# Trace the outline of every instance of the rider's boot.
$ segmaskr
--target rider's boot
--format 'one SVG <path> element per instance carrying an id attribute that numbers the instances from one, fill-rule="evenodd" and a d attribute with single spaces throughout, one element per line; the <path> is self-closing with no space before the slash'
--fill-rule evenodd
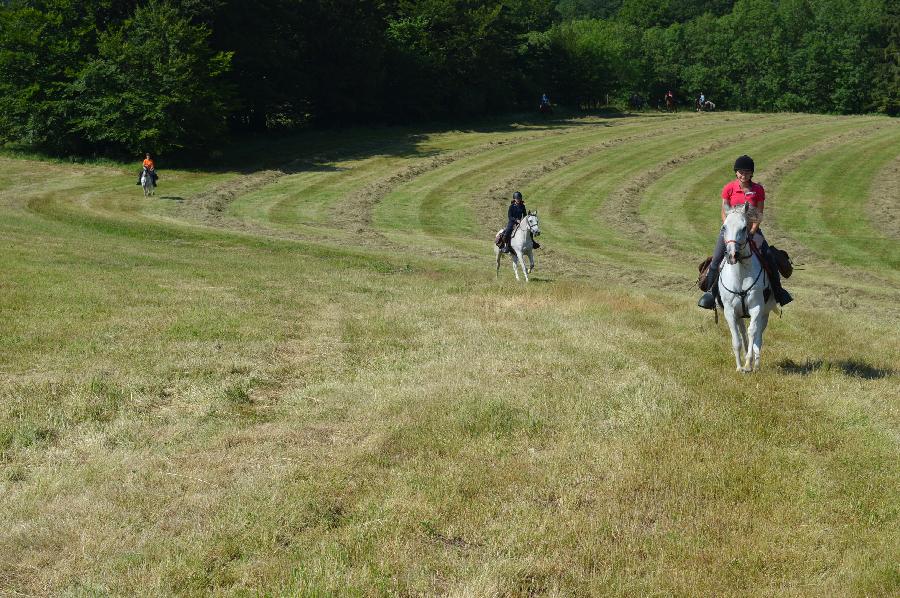
<path id="1" fill-rule="evenodd" d="M 708 289 L 700 299 L 698 302 L 698 306 L 705 309 L 715 309 L 716 305 L 718 269 L 710 268 L 707 275 L 707 285 Z"/>
<path id="2" fill-rule="evenodd" d="M 771 277 L 771 284 L 775 299 L 779 305 L 784 306 L 791 302 L 793 299 L 789 292 L 784 289 L 781 284 L 781 277 L 777 265 L 771 252 L 768 252 L 766 256 L 767 261 L 770 267 Z"/>
<path id="3" fill-rule="evenodd" d="M 539 243 L 537 241 L 533 240 L 532 241 L 533 245 L 533 249 L 538 249 L 541 247 Z"/>

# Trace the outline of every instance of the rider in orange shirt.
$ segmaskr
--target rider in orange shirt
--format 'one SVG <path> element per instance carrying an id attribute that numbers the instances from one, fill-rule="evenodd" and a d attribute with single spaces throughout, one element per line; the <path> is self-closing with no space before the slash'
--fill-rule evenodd
<path id="1" fill-rule="evenodd" d="M 142 168 L 138 176 L 137 184 L 140 185 L 141 181 L 140 180 L 144 170 L 145 169 L 150 173 L 153 178 L 153 183 L 155 187 L 157 183 L 158 176 L 155 171 L 155 166 L 154 162 L 151 157 L 150 153 L 146 153 L 145 158 L 142 163 Z"/>

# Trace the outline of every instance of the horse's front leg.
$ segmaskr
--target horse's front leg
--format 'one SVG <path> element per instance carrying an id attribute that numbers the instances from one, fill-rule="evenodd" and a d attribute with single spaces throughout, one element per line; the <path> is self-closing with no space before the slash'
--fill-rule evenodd
<path id="1" fill-rule="evenodd" d="M 533 250 L 529 250 L 528 252 L 529 262 L 530 262 L 529 273 L 534 269 L 535 265 L 533 255 Z"/>
<path id="2" fill-rule="evenodd" d="M 768 313 L 763 313 L 761 308 L 758 313 L 752 313 L 749 329 L 749 344 L 745 364 L 745 371 L 750 371 L 759 370 L 763 331 L 767 327 Z"/>
<path id="3" fill-rule="evenodd" d="M 502 255 L 498 247 L 495 246 L 496 269 L 496 275 L 497 279 L 499 277 L 499 273 L 501 262 L 501 257 Z"/>
<path id="4" fill-rule="evenodd" d="M 515 251 L 511 249 L 510 252 L 513 270 L 516 280 L 519 281 L 520 279 L 518 272 L 518 259 Z M 523 269 L 524 272 L 524 266 Z"/>
<path id="5" fill-rule="evenodd" d="M 741 328 L 744 324 L 735 316 L 733 308 L 725 306 L 725 316 L 731 332 L 732 346 L 736 364 L 736 371 L 742 371 L 742 352 L 745 345 Z"/>
<path id="6" fill-rule="evenodd" d="M 518 254 L 521 265 L 522 271 L 526 282 L 529 282 L 528 268 L 526 266 L 525 257 L 525 253 L 524 251 Z"/>
<path id="7" fill-rule="evenodd" d="M 743 366 L 739 367 L 739 371 L 746 373 L 750 371 L 746 368 L 747 361 L 750 357 L 750 338 L 748 334 L 747 327 L 744 318 L 737 318 L 737 325 L 741 336 L 740 341 L 742 352 L 741 356 L 744 362 Z"/>

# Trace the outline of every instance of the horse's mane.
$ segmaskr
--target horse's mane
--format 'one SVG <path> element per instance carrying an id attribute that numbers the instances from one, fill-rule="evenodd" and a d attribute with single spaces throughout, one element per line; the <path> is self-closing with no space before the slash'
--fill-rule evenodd
<path id="1" fill-rule="evenodd" d="M 757 222 L 755 223 L 760 223 L 762 219 L 762 215 L 755 206 L 750 205 L 746 214 L 746 220 L 750 223 Z M 726 217 L 732 214 L 736 214 L 743 217 L 745 216 L 744 209 L 744 204 L 743 204 L 730 208 L 726 213 Z"/>

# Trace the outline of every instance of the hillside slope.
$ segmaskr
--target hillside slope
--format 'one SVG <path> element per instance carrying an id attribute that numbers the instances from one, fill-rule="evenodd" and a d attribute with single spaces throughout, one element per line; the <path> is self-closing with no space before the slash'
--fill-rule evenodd
<path id="1" fill-rule="evenodd" d="M 565 120 L 439 131 L 361 130 L 274 145 L 241 172 L 162 171 L 157 196 L 143 199 L 131 167 L 69 165 L 0 156 L 0 593 L 19 594 L 608 595 L 889 595 L 900 591 L 898 572 L 900 313 L 900 228 L 892 199 L 900 190 L 900 123 L 888 118 L 693 113 Z M 766 330 L 761 373 L 735 374 L 727 327 L 696 307 L 695 264 L 711 250 L 719 224 L 717 198 L 735 156 L 751 153 L 769 197 L 764 229 L 771 242 L 788 249 L 802 267 L 786 284 L 796 299 Z M 496 280 L 491 241 L 515 189 L 541 217 L 542 245 L 531 283 L 515 283 L 506 260 Z"/>

